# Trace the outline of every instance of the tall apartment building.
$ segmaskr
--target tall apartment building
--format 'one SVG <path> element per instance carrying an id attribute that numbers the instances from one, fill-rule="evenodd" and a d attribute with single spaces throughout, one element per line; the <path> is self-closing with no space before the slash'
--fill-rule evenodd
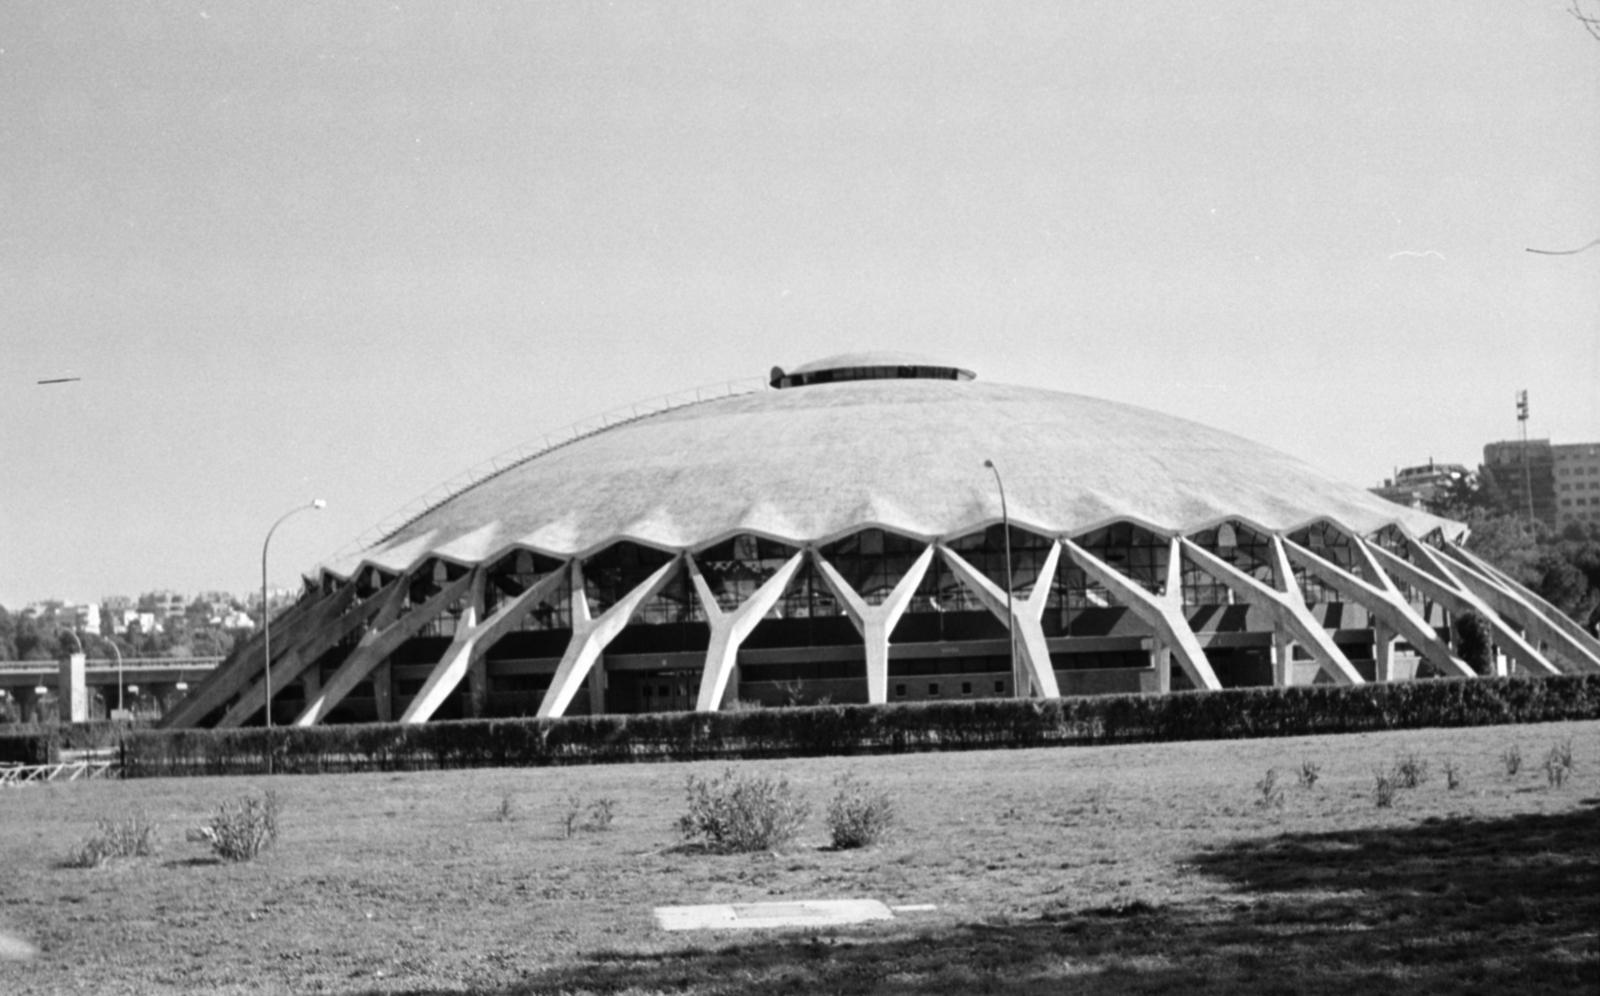
<path id="1" fill-rule="evenodd" d="M 1556 525 L 1556 497 L 1553 449 L 1549 439 L 1532 439 L 1527 441 L 1515 440 L 1489 443 L 1484 446 L 1482 472 L 1516 510 L 1525 514 L 1530 510 L 1530 489 L 1532 517 L 1552 526 Z"/>
<path id="2" fill-rule="evenodd" d="M 1552 445 L 1552 465 L 1556 504 L 1555 509 L 1555 525 L 1561 529 L 1571 522 L 1590 524 L 1600 523 L 1600 442 Z"/>
<path id="3" fill-rule="evenodd" d="M 1483 471 L 1519 511 L 1528 510 L 1531 486 L 1533 516 L 1559 530 L 1572 522 L 1588 524 L 1600 523 L 1600 443 L 1553 444 L 1547 439 L 1496 442 L 1484 445 Z"/>

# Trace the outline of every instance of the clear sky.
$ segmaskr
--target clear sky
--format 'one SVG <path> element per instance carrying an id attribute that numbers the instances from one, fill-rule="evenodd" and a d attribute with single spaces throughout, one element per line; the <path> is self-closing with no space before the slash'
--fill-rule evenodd
<path id="1" fill-rule="evenodd" d="M 320 496 L 330 507 L 292 519 L 273 539 L 273 582 L 286 584 L 435 483 L 568 422 L 634 401 L 855 349 L 915 350 L 975 368 L 983 379 L 1050 387 L 1143 405 L 1238 432 L 1363 486 L 1426 458 L 1477 464 L 1483 442 L 1515 436 L 1514 391 L 1531 391 L 1531 434 L 1561 442 L 1600 441 L 1600 248 L 1574 256 L 1533 256 L 1524 247 L 1572 249 L 1600 235 L 1600 46 L 1557 0 L 1369 2 L 774 3 L 121 3 L 11 0 L 0 6 L 0 603 L 258 585 L 261 538 L 282 511 Z"/>

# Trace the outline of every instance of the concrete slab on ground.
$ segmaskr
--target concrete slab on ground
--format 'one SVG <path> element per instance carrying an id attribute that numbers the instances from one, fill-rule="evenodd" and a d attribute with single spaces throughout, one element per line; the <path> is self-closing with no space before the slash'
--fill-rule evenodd
<path id="1" fill-rule="evenodd" d="M 658 925 L 667 931 L 746 929 L 837 926 L 873 921 L 893 919 L 894 915 L 886 905 L 876 900 L 806 900 L 783 902 L 717 904 L 694 906 L 665 906 L 654 909 Z"/>

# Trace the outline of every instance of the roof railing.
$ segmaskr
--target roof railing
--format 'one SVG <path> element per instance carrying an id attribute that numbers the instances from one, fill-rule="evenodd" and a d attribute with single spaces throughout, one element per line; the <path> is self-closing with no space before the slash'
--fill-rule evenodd
<path id="1" fill-rule="evenodd" d="M 401 507 L 326 558 L 324 562 L 343 560 L 390 538 L 428 513 L 461 493 L 539 457 L 601 432 L 679 408 L 770 389 L 765 377 L 750 377 L 674 392 L 584 418 L 500 453 L 444 481 Z"/>

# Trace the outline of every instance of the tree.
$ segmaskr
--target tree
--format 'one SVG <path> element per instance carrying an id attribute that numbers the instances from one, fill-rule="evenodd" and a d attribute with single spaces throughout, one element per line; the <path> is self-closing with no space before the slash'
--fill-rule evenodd
<path id="1" fill-rule="evenodd" d="M 18 656 L 15 644 L 15 619 L 0 605 L 0 659 L 7 660 L 17 660 Z"/>
<path id="2" fill-rule="evenodd" d="M 1492 645 L 1492 631 L 1484 618 L 1476 613 L 1467 611 L 1456 616 L 1454 623 L 1457 652 L 1464 662 L 1480 675 L 1489 675 L 1493 673 Z"/>

